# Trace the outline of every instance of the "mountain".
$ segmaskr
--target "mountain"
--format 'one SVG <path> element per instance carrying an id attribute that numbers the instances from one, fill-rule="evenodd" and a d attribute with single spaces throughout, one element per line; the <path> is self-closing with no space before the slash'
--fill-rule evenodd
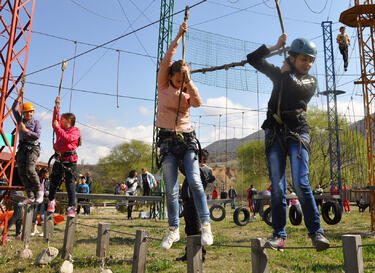
<path id="1" fill-rule="evenodd" d="M 242 144 L 246 142 L 250 142 L 258 139 L 263 140 L 264 138 L 264 130 L 260 130 L 243 138 L 237 139 L 239 138 L 235 138 L 224 140 L 220 140 L 216 141 L 205 147 L 210 154 L 210 160 L 208 161 L 215 162 L 223 162 L 227 160 L 229 161 L 235 159 L 236 159 L 236 152 L 238 147 Z"/>

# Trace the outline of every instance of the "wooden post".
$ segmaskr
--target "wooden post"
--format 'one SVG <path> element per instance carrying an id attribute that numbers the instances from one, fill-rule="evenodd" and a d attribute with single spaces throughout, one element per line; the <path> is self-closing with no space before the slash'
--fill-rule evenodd
<path id="1" fill-rule="evenodd" d="M 44 231 L 43 234 L 44 238 L 47 240 L 48 240 L 52 239 L 54 228 L 54 213 L 52 212 L 45 211 Z"/>
<path id="2" fill-rule="evenodd" d="M 343 250 L 344 258 L 344 268 L 345 272 L 350 273 L 363 273 L 364 271 L 364 267 L 362 253 L 362 247 L 359 246 L 362 244 L 360 235 L 342 235 Z"/>
<path id="3" fill-rule="evenodd" d="M 251 239 L 252 260 L 252 272 L 255 273 L 262 273 L 269 272 L 267 251 L 264 247 L 264 239 L 261 238 Z"/>
<path id="4" fill-rule="evenodd" d="M 34 205 L 26 205 L 25 208 L 24 214 L 24 218 L 22 234 L 22 240 L 25 246 L 25 248 L 28 248 L 28 243 L 30 239 L 31 233 L 32 224 L 32 220 L 34 212 Z"/>
<path id="5" fill-rule="evenodd" d="M 105 258 L 108 254 L 109 248 L 109 244 L 110 232 L 109 234 L 110 228 L 110 224 L 108 223 L 99 223 L 98 226 L 98 235 L 96 253 L 97 257 L 101 258 Z"/>
<path id="6" fill-rule="evenodd" d="M 199 273 L 203 272 L 202 269 L 202 252 L 201 239 L 201 235 L 193 235 L 187 237 L 187 272 L 190 273 Z"/>
<path id="7" fill-rule="evenodd" d="M 136 233 L 136 239 L 134 247 L 133 263 L 132 268 L 132 273 L 144 273 L 146 270 L 146 265 L 147 245 L 147 240 L 146 240 L 149 235 L 149 231 L 141 230 L 137 230 Z"/>
<path id="8" fill-rule="evenodd" d="M 70 259 L 73 254 L 73 249 L 75 233 L 76 225 L 76 218 L 74 217 L 67 217 L 66 226 L 65 230 L 63 247 L 62 254 L 62 258 L 65 260 L 70 260 Z"/>

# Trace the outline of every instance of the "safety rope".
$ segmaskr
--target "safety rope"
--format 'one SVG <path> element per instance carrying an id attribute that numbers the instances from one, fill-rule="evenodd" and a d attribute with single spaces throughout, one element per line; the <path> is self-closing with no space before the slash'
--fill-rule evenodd
<path id="1" fill-rule="evenodd" d="M 61 95 L 61 90 L 63 78 L 64 72 L 66 68 L 68 63 L 67 60 L 64 60 L 61 65 L 61 71 L 62 69 L 60 80 L 58 92 L 58 96 L 60 99 Z M 58 106 L 56 102 L 55 103 L 55 115 L 54 119 L 57 120 L 58 118 Z M 55 132 L 53 129 L 53 137 L 52 146 L 54 146 L 55 140 Z M 60 146 L 59 148 L 59 153 L 60 151 Z"/>
<path id="2" fill-rule="evenodd" d="M 178 105 L 176 115 L 174 130 L 176 132 L 177 127 L 178 123 L 178 119 L 180 110 L 181 99 L 184 86 L 185 78 L 185 74 L 183 74 L 183 77 L 181 87 L 179 94 Z M 182 36 L 182 41 L 183 45 L 182 50 L 182 61 L 184 65 L 185 63 L 185 33 L 183 33 Z M 186 5 L 185 10 L 184 22 L 187 22 L 189 15 L 189 6 L 187 6 Z"/>
<path id="3" fill-rule="evenodd" d="M 23 119 L 23 106 L 24 90 L 24 86 L 26 81 L 26 77 L 27 76 L 23 75 L 21 77 L 21 88 L 19 94 L 20 92 L 21 104 L 21 112 L 20 114 L 21 118 L 21 122 Z"/>

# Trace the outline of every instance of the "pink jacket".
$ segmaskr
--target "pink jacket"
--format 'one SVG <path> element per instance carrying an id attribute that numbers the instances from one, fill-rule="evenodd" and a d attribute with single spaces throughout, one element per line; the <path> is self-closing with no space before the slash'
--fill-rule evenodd
<path id="1" fill-rule="evenodd" d="M 61 126 L 60 115 L 59 117 L 60 106 L 57 110 L 57 115 L 56 113 L 56 109 L 54 108 L 53 118 L 52 123 L 53 123 L 55 119 L 59 122 L 60 126 L 54 128 L 54 130 L 56 134 L 56 141 L 54 144 L 54 149 L 62 155 L 66 152 L 76 150 L 79 144 L 80 133 L 79 129 L 75 127 L 71 127 L 67 129 L 63 129 Z M 63 160 L 66 161 L 77 162 L 78 160 L 78 156 L 79 155 L 75 154 L 69 157 L 63 157 Z"/>
<path id="2" fill-rule="evenodd" d="M 174 129 L 180 90 L 173 87 L 170 82 L 168 76 L 168 71 L 178 47 L 178 43 L 175 39 L 170 45 L 160 65 L 158 76 L 158 104 L 156 126 L 160 128 L 170 129 Z M 176 130 L 181 131 L 191 131 L 190 115 L 189 110 L 190 107 L 198 107 L 203 104 L 197 89 L 191 80 L 186 86 L 186 92 L 182 92 L 179 115 Z"/>

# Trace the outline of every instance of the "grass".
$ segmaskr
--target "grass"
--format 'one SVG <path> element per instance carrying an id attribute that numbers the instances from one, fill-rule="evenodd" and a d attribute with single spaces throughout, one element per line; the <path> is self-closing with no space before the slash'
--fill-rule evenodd
<path id="1" fill-rule="evenodd" d="M 111 224 L 111 231 L 109 256 L 106 260 L 105 266 L 114 272 L 123 273 L 131 272 L 135 233 L 137 229 L 149 230 L 151 238 L 148 242 L 147 264 L 146 268 L 147 272 L 186 272 L 186 262 L 176 262 L 175 258 L 183 255 L 186 241 L 186 237 L 183 233 L 185 221 L 181 220 L 181 241 L 173 245 L 172 249 L 166 252 L 160 250 L 160 239 L 164 236 L 167 225 L 167 220 L 158 221 L 141 219 L 125 220 L 126 215 L 109 208 L 100 208 L 87 217 L 79 215 L 74 250 L 74 272 L 91 273 L 100 271 L 100 260 L 95 256 L 96 250 L 97 226 L 98 222 L 106 222 Z M 206 261 L 203 266 L 205 272 L 251 272 L 251 255 L 250 242 L 251 238 L 271 236 L 272 229 L 259 219 L 250 222 L 247 226 L 241 227 L 235 225 L 232 218 L 233 211 L 227 206 L 227 215 L 225 220 L 221 222 L 213 222 L 212 227 L 215 238 L 215 243 L 225 245 L 242 245 L 248 247 L 240 248 L 212 246 L 207 248 Z M 294 250 L 288 249 L 283 252 L 268 251 L 269 265 L 270 272 L 343 272 L 343 253 L 341 248 L 333 248 L 323 252 L 317 252 L 312 249 Z M 23 249 L 22 241 L 13 240 L 0 249 L 0 272 L 16 273 L 21 272 L 58 272 L 63 261 L 59 256 L 49 265 L 42 267 L 34 265 L 36 255 L 47 246 L 42 237 L 32 237 L 30 245 L 34 258 L 23 260 L 17 257 L 19 251 Z M 325 232 L 332 245 L 342 245 L 341 238 L 342 234 L 362 234 L 362 244 L 375 244 L 375 238 L 370 231 L 370 216 L 368 211 L 362 216 L 354 206 L 352 214 L 344 214 L 340 223 L 332 226 L 322 223 Z M 287 229 L 288 235 L 287 246 L 311 246 L 311 242 L 307 235 L 307 231 L 304 225 L 296 226 L 288 224 Z M 375 247 L 363 247 L 363 255 L 365 272 L 375 272 Z M 56 247 L 61 253 L 65 226 L 65 222 L 55 226 L 54 237 L 50 245 Z M 8 234 L 13 235 L 15 230 L 11 230 Z M 90 227 L 80 225 L 80 224 L 89 225 Z M 137 217 L 138 212 L 133 213 Z"/>

